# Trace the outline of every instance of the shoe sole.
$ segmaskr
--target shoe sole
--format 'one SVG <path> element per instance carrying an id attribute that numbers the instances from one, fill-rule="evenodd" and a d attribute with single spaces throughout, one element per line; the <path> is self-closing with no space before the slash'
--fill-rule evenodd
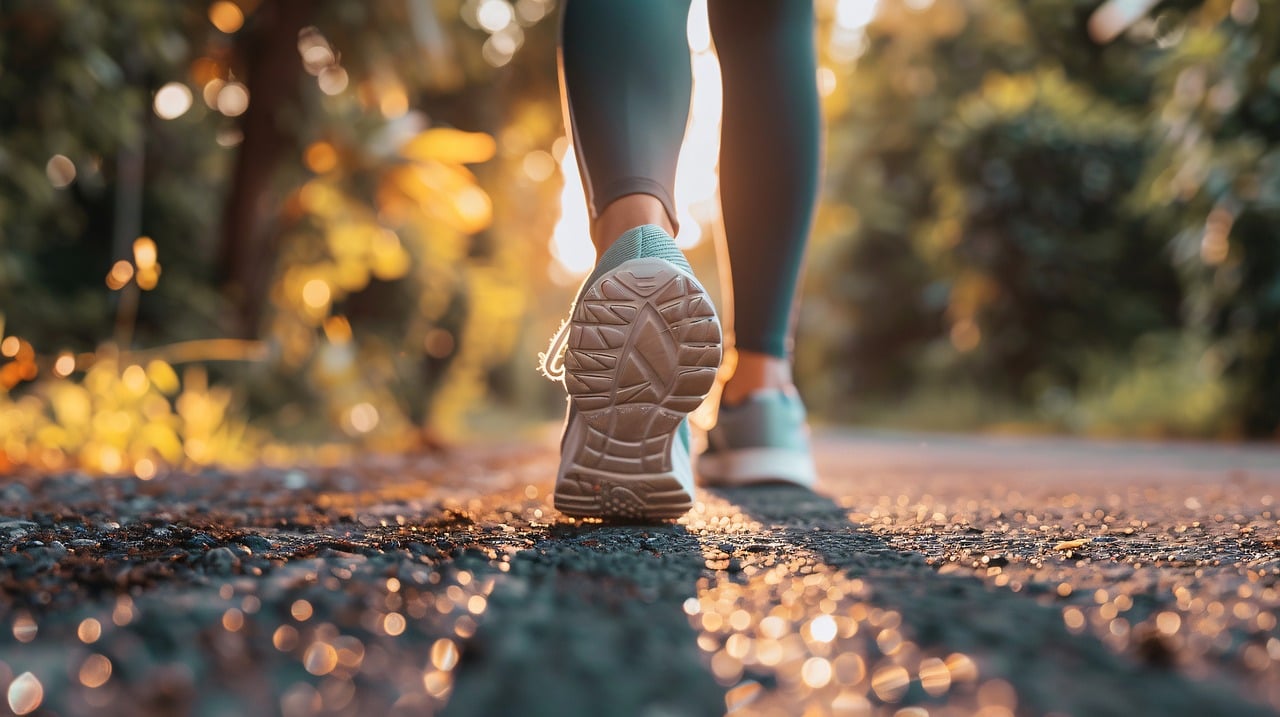
<path id="1" fill-rule="evenodd" d="M 554 506 L 569 516 L 640 520 L 677 518 L 692 508 L 692 474 L 683 482 L 672 465 L 672 449 L 682 420 L 700 405 L 714 384 L 722 353 L 722 332 L 714 307 L 704 288 L 693 277 L 662 259 L 638 259 L 625 262 L 596 281 L 584 294 L 571 317 L 565 360 L 565 384 L 585 434 L 565 447 L 575 452 L 555 483 Z"/>
<path id="2" fill-rule="evenodd" d="M 713 454 L 704 454 L 699 457 L 697 465 L 700 484 L 706 487 L 730 487 L 763 484 L 788 483 L 812 489 L 818 479 L 812 457 L 808 452 L 779 448 L 748 448 L 743 449 L 720 451 Z"/>

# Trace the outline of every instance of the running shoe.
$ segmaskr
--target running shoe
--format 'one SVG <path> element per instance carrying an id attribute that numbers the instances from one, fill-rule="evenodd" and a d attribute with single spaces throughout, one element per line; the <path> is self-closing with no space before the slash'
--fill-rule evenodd
<path id="1" fill-rule="evenodd" d="M 564 514 L 576 517 L 631 520 L 677 519 L 692 507 L 694 485 L 687 415 L 698 407 L 713 386 L 722 353 L 722 331 L 713 304 L 672 238 L 656 225 L 644 225 L 628 232 L 606 251 L 574 302 L 570 318 L 560 329 L 543 359 L 543 372 L 554 380 L 562 380 L 569 395 L 568 415 L 561 445 L 561 460 L 554 492 L 554 506 Z"/>
<path id="2" fill-rule="evenodd" d="M 811 487 L 816 483 L 816 476 L 804 406 L 798 395 L 780 390 L 762 390 L 752 394 L 740 405 L 720 407 L 716 424 L 707 434 L 707 449 L 698 458 L 698 474 L 702 484 L 709 486 L 731 486 L 782 482 Z"/>

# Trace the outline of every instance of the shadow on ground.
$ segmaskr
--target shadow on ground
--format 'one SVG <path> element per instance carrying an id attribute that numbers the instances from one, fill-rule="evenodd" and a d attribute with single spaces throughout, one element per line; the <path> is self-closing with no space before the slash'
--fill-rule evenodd
<path id="1" fill-rule="evenodd" d="M 1090 452 L 1075 443 L 1002 451 L 990 463 L 988 443 L 955 439 L 947 455 L 922 455 L 921 442 L 860 437 L 856 472 L 845 448 L 825 450 L 824 484 L 835 498 L 780 486 L 702 492 L 695 510 L 675 524 L 648 527 L 581 524 L 560 520 L 547 499 L 556 459 L 544 452 L 469 455 L 334 469 L 165 476 L 153 481 L 36 475 L 0 487 L 0 694 L 13 712 L 59 715 L 420 715 L 633 715 L 792 714 L 948 716 L 1273 714 L 1280 701 L 1280 534 L 1273 506 L 1280 484 L 1279 456 L 1253 449 L 1238 466 L 1226 451 L 1178 447 L 1175 471 L 1160 451 L 1112 446 Z M 1092 455 L 1088 473 L 1070 473 L 1059 458 Z"/>

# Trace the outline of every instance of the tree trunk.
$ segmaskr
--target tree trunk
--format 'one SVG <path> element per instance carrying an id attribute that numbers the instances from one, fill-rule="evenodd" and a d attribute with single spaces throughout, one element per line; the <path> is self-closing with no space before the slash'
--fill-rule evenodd
<path id="1" fill-rule="evenodd" d="M 301 62 L 297 49 L 298 32 L 310 22 L 315 0 L 274 0 L 263 3 L 248 23 L 240 42 L 240 55 L 250 99 L 247 111 L 242 115 L 240 124 L 243 138 L 239 148 L 223 216 L 220 261 L 224 289 L 234 308 L 233 333 L 244 338 L 257 335 L 275 264 L 278 236 L 273 225 L 280 199 L 270 192 L 273 174 L 280 161 L 296 147 L 294 131 L 300 105 Z"/>

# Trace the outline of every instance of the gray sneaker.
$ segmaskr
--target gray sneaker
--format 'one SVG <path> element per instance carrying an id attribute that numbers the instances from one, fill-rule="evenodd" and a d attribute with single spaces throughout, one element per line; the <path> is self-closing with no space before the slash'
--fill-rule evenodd
<path id="1" fill-rule="evenodd" d="M 803 403 L 797 395 L 777 390 L 755 392 L 742 404 L 731 407 L 721 406 L 715 427 L 708 432 L 708 447 L 698 460 L 698 474 L 704 486 L 729 486 L 776 482 L 787 482 L 811 488 L 817 480 Z"/>
<path id="2" fill-rule="evenodd" d="M 721 327 L 710 299 L 671 237 L 657 226 L 646 225 L 626 233 L 604 254 L 575 301 L 570 320 L 561 329 L 543 360 L 546 375 L 563 381 L 570 399 L 554 496 L 555 507 L 569 516 L 642 520 L 678 518 L 692 507 L 694 484 L 686 416 L 698 407 L 713 386 L 722 351 Z"/>

